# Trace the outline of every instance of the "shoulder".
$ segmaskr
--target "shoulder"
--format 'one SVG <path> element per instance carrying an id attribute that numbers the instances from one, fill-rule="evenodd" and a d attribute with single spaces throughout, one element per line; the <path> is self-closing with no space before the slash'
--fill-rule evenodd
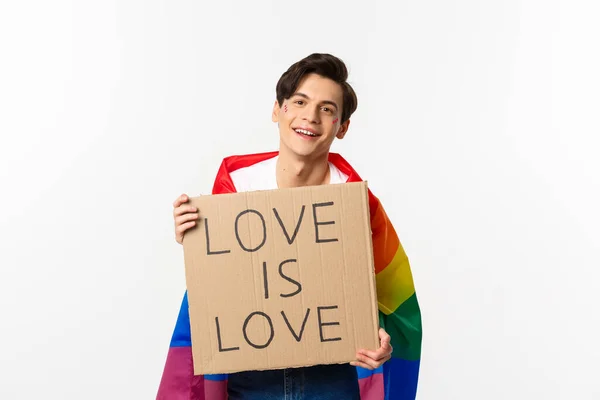
<path id="1" fill-rule="evenodd" d="M 271 151 L 273 152 L 255 153 L 251 154 L 235 155 L 231 155 L 226 157 L 222 160 L 221 167 L 228 171 L 230 173 L 245 167 L 248 167 L 260 162 L 270 159 L 278 155 L 278 151 Z"/>
<path id="2" fill-rule="evenodd" d="M 229 175 L 233 184 L 238 192 L 272 189 L 276 187 L 276 165 L 278 153 L 263 153 L 229 157 L 224 160 Z"/>

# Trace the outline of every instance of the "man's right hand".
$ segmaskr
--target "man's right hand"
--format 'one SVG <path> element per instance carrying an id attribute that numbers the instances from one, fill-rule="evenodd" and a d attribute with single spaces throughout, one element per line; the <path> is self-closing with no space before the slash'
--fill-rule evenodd
<path id="1" fill-rule="evenodd" d="M 184 235 L 185 232 L 196 225 L 196 221 L 199 217 L 198 209 L 188 204 L 189 198 L 186 194 L 182 194 L 173 203 L 174 210 L 173 210 L 176 240 L 178 243 L 182 244 Z"/>

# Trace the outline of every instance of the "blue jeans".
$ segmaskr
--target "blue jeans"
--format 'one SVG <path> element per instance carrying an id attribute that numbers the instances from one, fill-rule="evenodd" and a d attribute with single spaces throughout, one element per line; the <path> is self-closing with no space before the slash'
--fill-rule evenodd
<path id="1" fill-rule="evenodd" d="M 229 400 L 345 400 L 359 400 L 360 396 L 356 368 L 348 364 L 333 364 L 289 369 L 261 371 L 251 371 L 229 374 L 227 387 Z"/>

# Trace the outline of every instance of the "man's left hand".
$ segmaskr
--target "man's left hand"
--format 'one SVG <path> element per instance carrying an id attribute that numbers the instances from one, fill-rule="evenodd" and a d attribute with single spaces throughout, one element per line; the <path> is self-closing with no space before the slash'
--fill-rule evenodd
<path id="1" fill-rule="evenodd" d="M 393 350 L 390 342 L 391 338 L 385 331 L 383 328 L 379 328 L 380 347 L 375 351 L 360 349 L 356 354 L 356 361 L 349 363 L 354 366 L 357 366 L 371 370 L 378 368 L 391 358 L 391 355 Z"/>

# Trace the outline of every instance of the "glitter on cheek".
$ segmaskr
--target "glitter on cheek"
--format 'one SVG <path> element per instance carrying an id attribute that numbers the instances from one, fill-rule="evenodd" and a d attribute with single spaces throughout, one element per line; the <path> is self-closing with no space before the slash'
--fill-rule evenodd
<path id="1" fill-rule="evenodd" d="M 339 119 L 337 118 L 336 117 L 333 121 L 333 124 L 337 123 Z"/>
<path id="2" fill-rule="evenodd" d="M 288 110 L 287 105 L 288 104 L 284 105 L 284 112 L 286 112 L 286 114 Z"/>

